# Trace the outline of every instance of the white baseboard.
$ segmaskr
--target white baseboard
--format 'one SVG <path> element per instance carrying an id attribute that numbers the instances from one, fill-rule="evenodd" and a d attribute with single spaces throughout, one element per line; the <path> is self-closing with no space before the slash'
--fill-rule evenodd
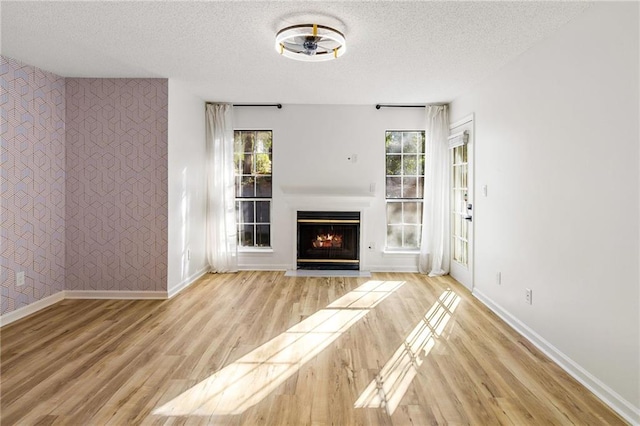
<path id="1" fill-rule="evenodd" d="M 47 307 L 65 299 L 109 299 L 132 300 L 164 300 L 172 297 L 187 287 L 207 272 L 208 267 L 205 267 L 170 290 L 168 291 L 126 291 L 110 290 L 106 291 L 100 290 L 65 290 L 8 313 L 0 316 L 0 327 L 7 325 L 20 319 L 33 314 Z"/>
<path id="2" fill-rule="evenodd" d="M 208 272 L 209 267 L 205 266 L 200 270 L 185 279 L 181 282 L 174 286 L 168 289 L 167 294 L 167 298 L 171 298 L 189 286 L 198 279 Z"/>
<path id="3" fill-rule="evenodd" d="M 515 330 L 521 334 L 569 374 L 587 388 L 605 403 L 632 425 L 640 425 L 640 408 L 635 406 L 602 382 L 538 334 L 484 294 L 479 289 L 474 289 L 473 295 Z"/>
<path id="4" fill-rule="evenodd" d="M 373 265 L 369 265 L 366 269 L 372 272 L 388 272 L 411 273 L 419 273 L 417 267 L 413 266 L 398 266 L 378 265 L 380 266 Z"/>
<path id="5" fill-rule="evenodd" d="M 106 290 L 66 290 L 64 298 L 67 299 L 113 299 L 134 300 L 138 299 L 141 300 L 148 300 L 167 299 L 167 291 L 132 291 Z"/>
<path id="6" fill-rule="evenodd" d="M 273 264 L 269 265 L 259 264 L 245 264 L 237 266 L 240 271 L 285 271 L 291 269 L 291 265 L 287 265 L 281 264 L 283 265 Z"/>
<path id="7" fill-rule="evenodd" d="M 370 271 L 356 270 L 325 270 L 303 269 L 299 269 L 297 270 L 287 270 L 285 273 L 285 277 L 359 277 L 370 278 L 371 274 Z"/>
<path id="8" fill-rule="evenodd" d="M 65 291 L 61 291 L 50 296 L 44 298 L 28 305 L 17 309 L 13 311 L 0 316 L 0 327 L 2 327 L 34 313 L 65 299 Z"/>

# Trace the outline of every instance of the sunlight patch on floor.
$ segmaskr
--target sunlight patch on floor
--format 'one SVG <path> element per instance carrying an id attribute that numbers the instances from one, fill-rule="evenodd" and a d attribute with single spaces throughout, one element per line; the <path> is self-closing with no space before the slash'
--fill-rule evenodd
<path id="1" fill-rule="evenodd" d="M 460 301 L 460 297 L 450 290 L 446 290 L 438 299 L 423 318 L 412 331 L 390 359 L 362 393 L 354 405 L 355 408 L 385 408 L 389 415 L 393 414 L 407 390 L 416 374 L 418 368 L 435 344 L 435 339 L 442 334 L 443 330 Z"/>
<path id="2" fill-rule="evenodd" d="M 356 289 L 348 293 L 278 336 L 239 359 L 155 410 L 152 414 L 171 416 L 200 415 L 204 416 L 240 414 L 266 397 L 277 387 L 294 374 L 308 361 L 316 356 L 387 297 L 403 285 L 405 281 L 368 281 Z"/>

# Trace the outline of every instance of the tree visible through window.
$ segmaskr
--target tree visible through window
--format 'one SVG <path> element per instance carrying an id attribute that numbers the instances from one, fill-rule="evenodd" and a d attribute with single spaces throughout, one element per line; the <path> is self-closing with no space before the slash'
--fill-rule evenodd
<path id="1" fill-rule="evenodd" d="M 272 132 L 264 130 L 258 131 L 236 130 L 234 134 L 234 154 L 236 197 L 236 213 L 238 228 L 238 246 L 243 247 L 270 247 L 270 216 L 272 192 Z"/>
<path id="2" fill-rule="evenodd" d="M 391 250 L 408 249 L 412 250 L 420 248 L 421 224 L 422 220 L 424 177 L 425 151 L 425 131 L 387 131 L 385 135 L 386 169 L 386 203 L 387 233 L 386 248 Z"/>

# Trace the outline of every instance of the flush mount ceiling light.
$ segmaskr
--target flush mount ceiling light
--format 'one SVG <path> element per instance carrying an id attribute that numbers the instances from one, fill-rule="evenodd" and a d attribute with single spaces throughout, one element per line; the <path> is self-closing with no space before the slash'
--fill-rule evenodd
<path id="1" fill-rule="evenodd" d="M 314 24 L 305 24 L 287 27 L 279 31 L 276 36 L 275 48 L 281 55 L 296 60 L 312 62 L 325 61 L 338 58 L 346 52 L 346 43 L 344 35 L 335 29 L 326 26 Z"/>

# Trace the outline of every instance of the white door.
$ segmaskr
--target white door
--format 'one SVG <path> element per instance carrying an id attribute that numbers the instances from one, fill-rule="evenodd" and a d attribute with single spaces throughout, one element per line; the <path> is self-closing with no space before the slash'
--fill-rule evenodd
<path id="1" fill-rule="evenodd" d="M 473 290 L 473 218 L 474 214 L 473 187 L 473 115 L 452 124 L 450 128 L 449 144 L 450 148 L 451 182 L 450 204 L 451 208 L 451 239 L 450 244 L 451 250 L 450 275 L 470 290 Z"/>

